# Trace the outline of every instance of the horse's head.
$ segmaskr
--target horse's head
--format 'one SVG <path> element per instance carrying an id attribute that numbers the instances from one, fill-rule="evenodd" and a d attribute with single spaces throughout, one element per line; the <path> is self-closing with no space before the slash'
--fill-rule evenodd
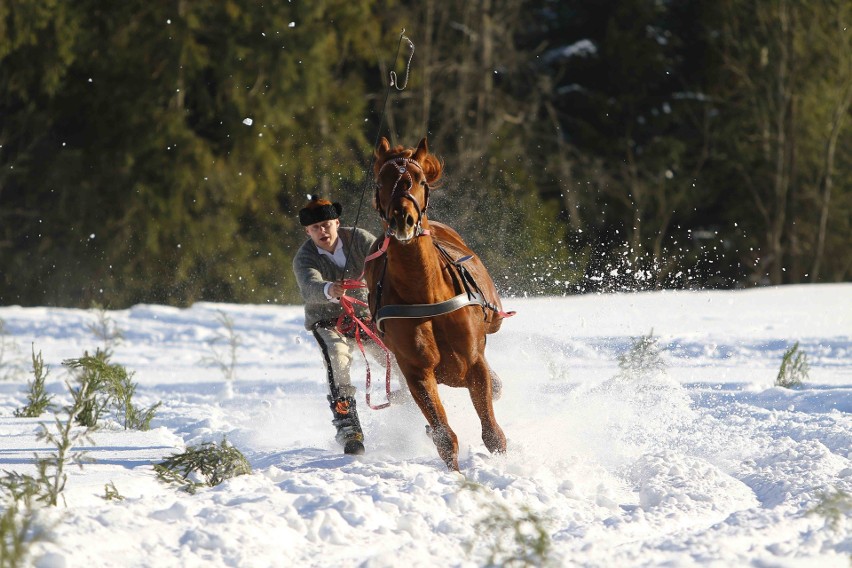
<path id="1" fill-rule="evenodd" d="M 387 139 L 383 137 L 375 151 L 374 176 L 377 184 L 374 202 L 375 207 L 384 221 L 387 232 L 401 242 L 407 242 L 423 233 L 431 185 L 441 178 L 442 162 L 428 151 L 426 138 L 422 139 L 416 149 L 399 146 L 391 148 Z"/>

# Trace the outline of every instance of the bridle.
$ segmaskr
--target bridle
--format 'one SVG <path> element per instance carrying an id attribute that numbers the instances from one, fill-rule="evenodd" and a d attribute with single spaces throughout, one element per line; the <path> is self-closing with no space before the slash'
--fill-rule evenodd
<path id="1" fill-rule="evenodd" d="M 430 187 L 424 179 L 421 183 L 425 191 L 425 195 L 423 207 L 411 193 L 410 189 L 414 184 L 413 178 L 408 169 L 409 165 L 416 166 L 425 177 L 425 173 L 420 163 L 411 158 L 399 157 L 386 160 L 379 170 L 377 178 L 381 178 L 382 173 L 389 165 L 396 169 L 398 176 L 393 186 L 387 209 L 382 209 L 380 199 L 381 184 L 377 181 L 375 200 L 376 207 L 382 220 L 388 225 L 388 236 L 395 236 L 395 232 L 391 231 L 389 222 L 390 210 L 397 196 L 411 201 L 417 212 L 417 219 L 415 227 L 415 237 L 420 236 L 425 233 L 422 227 L 422 219 L 428 208 Z M 408 180 L 408 187 L 401 183 L 404 179 Z"/>

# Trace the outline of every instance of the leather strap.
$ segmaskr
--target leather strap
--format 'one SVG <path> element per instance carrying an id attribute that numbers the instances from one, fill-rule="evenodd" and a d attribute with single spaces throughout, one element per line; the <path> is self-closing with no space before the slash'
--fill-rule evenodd
<path id="1" fill-rule="evenodd" d="M 383 332 L 382 325 L 382 320 L 390 318 L 421 318 L 437 316 L 452 312 L 469 305 L 476 305 L 481 306 L 485 303 L 480 295 L 476 293 L 462 293 L 446 301 L 434 304 L 423 304 L 389 305 L 383 306 L 377 311 L 375 319 L 376 326 L 378 330 Z"/>

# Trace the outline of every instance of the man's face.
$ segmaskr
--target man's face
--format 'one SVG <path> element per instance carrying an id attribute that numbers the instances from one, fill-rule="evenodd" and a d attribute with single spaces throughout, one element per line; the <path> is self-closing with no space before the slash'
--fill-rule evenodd
<path id="1" fill-rule="evenodd" d="M 337 242 L 338 237 L 339 219 L 333 219 L 312 224 L 306 227 L 306 232 L 316 246 L 325 250 L 333 253 Z"/>

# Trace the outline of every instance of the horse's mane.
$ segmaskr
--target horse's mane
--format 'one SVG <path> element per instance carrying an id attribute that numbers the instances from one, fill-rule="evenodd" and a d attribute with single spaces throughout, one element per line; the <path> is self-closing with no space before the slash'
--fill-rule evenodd
<path id="1" fill-rule="evenodd" d="M 418 161 L 423 170 L 427 183 L 434 187 L 441 185 L 436 183 L 441 178 L 443 169 L 443 160 L 428 152 L 424 157 L 420 158 Z M 383 161 L 378 161 L 379 155 L 376 156 L 377 160 L 374 163 L 374 175 L 377 180 L 382 167 L 386 161 L 401 157 L 410 158 L 414 155 L 416 149 L 399 145 L 388 150 Z"/>

